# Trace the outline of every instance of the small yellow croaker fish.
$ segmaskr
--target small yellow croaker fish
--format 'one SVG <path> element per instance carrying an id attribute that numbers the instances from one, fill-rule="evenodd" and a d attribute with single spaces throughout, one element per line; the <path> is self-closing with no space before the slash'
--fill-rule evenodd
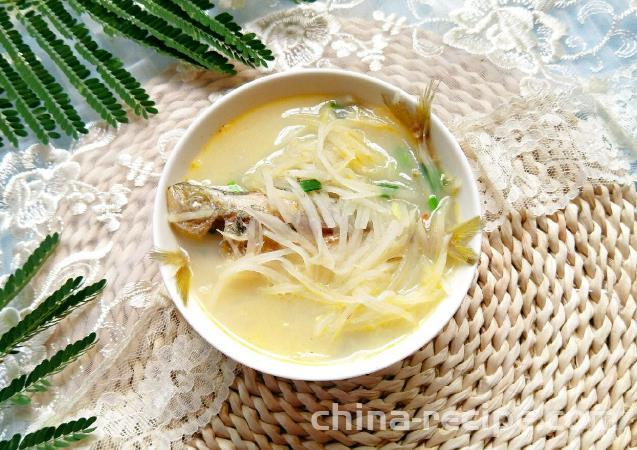
<path id="1" fill-rule="evenodd" d="M 236 235 L 242 235 L 246 230 L 246 224 L 250 218 L 245 210 L 269 211 L 268 199 L 264 194 L 257 192 L 248 192 L 236 185 L 224 186 L 214 186 L 192 181 L 176 183 L 168 188 L 167 195 L 168 220 L 176 230 L 185 235 L 194 238 L 201 239 L 218 225 L 226 232 Z"/>
<path id="2" fill-rule="evenodd" d="M 177 289 L 184 304 L 187 304 L 192 276 L 192 270 L 190 264 L 190 259 L 188 254 L 183 248 L 179 247 L 179 249 L 175 251 L 170 251 L 159 249 L 153 249 L 150 253 L 150 258 L 153 260 L 165 265 L 173 266 L 176 268 L 175 277 Z"/>
<path id="3" fill-rule="evenodd" d="M 255 219 L 251 216 L 251 212 L 263 212 L 281 217 L 280 212 L 273 209 L 269 203 L 267 196 L 260 192 L 254 192 L 248 191 L 235 184 L 227 186 L 215 186 L 194 181 L 179 182 L 167 188 L 167 196 L 168 222 L 181 234 L 194 239 L 201 239 L 209 233 L 219 230 L 223 232 L 224 236 L 244 237 L 247 233 L 249 222 Z M 308 218 L 297 202 L 290 200 L 284 199 L 288 217 L 291 221 L 291 225 L 301 228 L 309 228 Z"/>

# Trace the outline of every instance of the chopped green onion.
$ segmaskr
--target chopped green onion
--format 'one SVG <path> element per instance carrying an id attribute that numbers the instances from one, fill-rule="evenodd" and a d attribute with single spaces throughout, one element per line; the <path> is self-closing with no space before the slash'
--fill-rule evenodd
<path id="1" fill-rule="evenodd" d="M 317 190 L 321 190 L 322 186 L 320 181 L 315 179 L 308 179 L 306 180 L 300 180 L 299 183 L 301 187 L 305 192 L 309 192 Z"/>
<path id="2" fill-rule="evenodd" d="M 437 192 L 440 191 L 441 187 L 440 174 L 436 168 L 432 168 L 431 171 L 422 163 L 420 163 L 419 166 L 421 172 L 433 192 Z"/>
<path id="3" fill-rule="evenodd" d="M 399 189 L 400 186 L 399 185 L 394 183 L 381 181 L 376 183 L 377 185 L 385 188 L 394 189 Z"/>
<path id="4" fill-rule="evenodd" d="M 400 188 L 401 187 L 397 184 L 393 183 L 384 181 L 375 182 L 375 184 L 379 186 L 381 188 L 381 192 L 380 196 L 387 199 L 391 198 L 394 191 Z"/>
<path id="5" fill-rule="evenodd" d="M 346 110 L 344 105 L 334 100 L 329 100 L 328 105 L 333 112 L 336 117 L 339 118 L 343 118 L 347 117 L 347 110 Z"/>
<path id="6" fill-rule="evenodd" d="M 236 193 L 241 193 L 246 192 L 244 188 L 237 184 L 236 182 L 232 181 L 231 182 L 227 184 L 228 190 L 229 192 Z"/>
<path id="7" fill-rule="evenodd" d="M 407 148 L 399 147 L 394 152 L 394 157 L 397 162 L 399 168 L 403 170 L 411 169 L 415 166 L 414 162 L 413 155 L 412 151 Z"/>
<path id="8" fill-rule="evenodd" d="M 440 202 L 438 198 L 435 194 L 431 194 L 428 199 L 427 203 L 430 210 L 433 211 L 437 208 Z"/>

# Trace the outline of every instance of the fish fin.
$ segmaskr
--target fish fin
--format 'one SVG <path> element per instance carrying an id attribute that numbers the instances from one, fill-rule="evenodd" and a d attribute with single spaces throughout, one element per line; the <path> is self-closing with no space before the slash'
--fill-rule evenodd
<path id="1" fill-rule="evenodd" d="M 187 252 L 182 248 L 180 246 L 178 250 L 170 251 L 157 248 L 152 249 L 149 254 L 151 259 L 158 262 L 169 265 L 177 266 L 181 266 L 189 263 L 189 258 Z"/>
<path id="2" fill-rule="evenodd" d="M 435 79 L 430 81 L 420 95 L 417 96 L 416 108 L 412 107 L 402 98 L 398 94 L 394 95 L 383 94 L 382 97 L 385 105 L 399 121 L 413 132 L 416 138 L 423 141 L 427 138 L 430 132 L 431 120 L 431 111 L 434 98 L 441 81 Z"/>
<path id="3" fill-rule="evenodd" d="M 429 137 L 431 126 L 431 118 L 432 106 L 434 98 L 440 83 L 439 80 L 431 80 L 427 85 L 420 96 L 419 95 L 416 111 L 416 120 L 421 124 L 422 130 L 422 135 L 421 139 L 424 141 Z"/>
<path id="4" fill-rule="evenodd" d="M 186 305 L 188 301 L 190 285 L 192 277 L 192 271 L 189 264 L 185 264 L 178 268 L 175 274 L 176 283 L 177 289 L 182 300 Z"/>
<path id="5" fill-rule="evenodd" d="M 410 130 L 417 139 L 421 134 L 421 123 L 419 123 L 414 113 L 413 108 L 402 99 L 398 94 L 392 95 L 383 94 L 382 97 L 385 105 L 401 124 Z"/>
<path id="6" fill-rule="evenodd" d="M 386 106 L 398 120 L 401 123 L 410 130 L 420 146 L 416 152 L 418 158 L 422 164 L 437 166 L 438 158 L 434 148 L 430 140 L 432 105 L 437 90 L 440 83 L 439 80 L 431 80 L 427 85 L 420 95 L 418 95 L 415 107 L 411 106 L 402 98 L 398 95 L 391 96 L 387 95 L 383 95 L 383 99 Z"/>
<path id="7" fill-rule="evenodd" d="M 179 247 L 178 250 L 170 251 L 156 248 L 150 251 L 150 257 L 151 259 L 165 265 L 176 266 L 175 279 L 178 292 L 184 304 L 187 304 L 192 275 L 192 271 L 190 265 L 190 259 L 187 253 L 183 248 Z"/>
<path id="8" fill-rule="evenodd" d="M 456 243 L 450 243 L 448 251 L 448 255 L 449 259 L 455 262 L 463 264 L 467 264 L 471 265 L 476 263 L 478 258 L 477 254 L 470 248 L 464 245 Z"/>
<path id="9" fill-rule="evenodd" d="M 477 262 L 478 257 L 476 253 L 466 245 L 468 241 L 480 231 L 481 227 L 481 220 L 479 216 L 475 216 L 455 226 L 451 231 L 451 236 L 448 248 L 448 255 L 450 259 L 456 262 L 468 264 L 473 264 Z"/>
<path id="10" fill-rule="evenodd" d="M 482 227 L 480 216 L 474 216 L 466 221 L 459 224 L 455 226 L 451 229 L 451 241 L 459 243 L 465 243 L 473 237 L 477 233 L 481 230 L 481 225 Z"/>

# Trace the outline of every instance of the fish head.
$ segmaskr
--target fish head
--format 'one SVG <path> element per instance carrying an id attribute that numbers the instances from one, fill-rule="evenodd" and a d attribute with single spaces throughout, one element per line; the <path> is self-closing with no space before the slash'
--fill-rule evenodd
<path id="1" fill-rule="evenodd" d="M 199 183 L 191 182 L 182 182 L 170 186 L 167 190 L 167 198 L 168 220 L 176 230 L 188 236 L 196 238 L 200 238 L 206 235 L 217 219 L 217 207 L 215 203 L 215 197 L 209 187 Z"/>

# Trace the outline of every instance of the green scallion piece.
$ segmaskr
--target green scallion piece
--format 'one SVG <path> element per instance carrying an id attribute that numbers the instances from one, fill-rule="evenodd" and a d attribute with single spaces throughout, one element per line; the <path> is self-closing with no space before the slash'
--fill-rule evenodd
<path id="1" fill-rule="evenodd" d="M 418 165 L 423 176 L 428 183 L 432 191 L 436 192 L 440 191 L 441 187 L 441 175 L 435 167 L 430 170 L 422 163 Z"/>
<path id="2" fill-rule="evenodd" d="M 434 194 L 431 194 L 428 199 L 427 203 L 430 210 L 430 211 L 434 211 L 438 206 L 440 202 L 438 197 Z"/>
<path id="3" fill-rule="evenodd" d="M 413 158 L 413 152 L 409 148 L 399 147 L 394 152 L 394 157 L 397 162 L 399 168 L 404 171 L 411 170 L 415 166 L 415 162 Z"/>
<path id="4" fill-rule="evenodd" d="M 375 183 L 379 186 L 390 189 L 399 189 L 400 186 L 397 184 L 392 183 L 382 181 L 384 182 L 381 182 Z"/>
<path id="5" fill-rule="evenodd" d="M 399 189 L 401 187 L 397 184 L 393 183 L 384 181 L 374 183 L 379 186 L 381 191 L 380 196 L 387 199 L 391 198 L 395 191 Z"/>
<path id="6" fill-rule="evenodd" d="M 313 179 L 308 179 L 306 180 L 300 180 L 299 183 L 301 187 L 305 192 L 309 192 L 319 190 L 322 188 L 321 182 L 319 180 Z"/>
<path id="7" fill-rule="evenodd" d="M 244 193 L 247 191 L 246 190 L 235 182 L 233 181 L 231 181 L 231 182 L 227 184 L 228 191 L 232 193 Z"/>

